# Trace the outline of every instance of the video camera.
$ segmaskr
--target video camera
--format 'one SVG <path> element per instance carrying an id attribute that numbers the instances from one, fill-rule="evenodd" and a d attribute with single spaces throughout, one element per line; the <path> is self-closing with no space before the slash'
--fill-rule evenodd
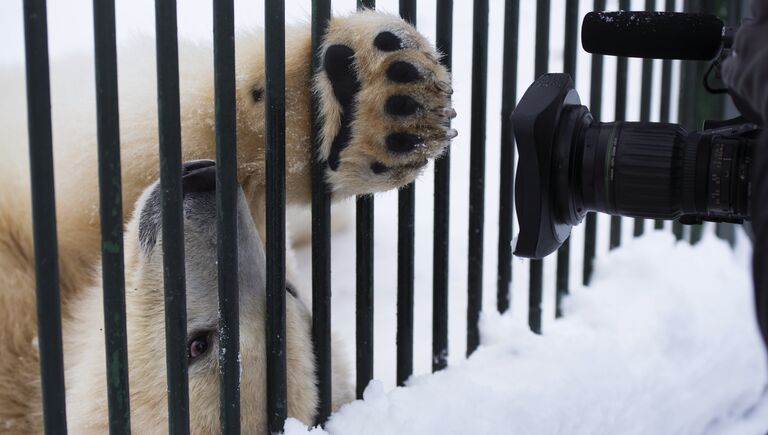
<path id="1" fill-rule="evenodd" d="M 733 98 L 743 116 L 725 121 L 706 121 L 702 131 L 688 133 L 678 124 L 645 122 L 598 122 L 581 102 L 568 74 L 545 74 L 537 79 L 528 89 L 513 112 L 512 123 L 519 154 L 515 187 L 515 199 L 520 228 L 514 254 L 521 257 L 542 258 L 556 251 L 590 210 L 631 217 L 677 220 L 688 225 L 705 221 L 739 223 L 750 218 L 751 164 L 752 149 L 760 132 L 759 118 L 740 107 L 738 98 Z M 713 60 L 727 53 L 732 43 L 734 31 L 726 27 L 720 19 L 712 15 L 657 12 L 592 12 L 585 17 L 582 28 L 582 44 L 587 52 L 632 57 L 698 60 Z"/>

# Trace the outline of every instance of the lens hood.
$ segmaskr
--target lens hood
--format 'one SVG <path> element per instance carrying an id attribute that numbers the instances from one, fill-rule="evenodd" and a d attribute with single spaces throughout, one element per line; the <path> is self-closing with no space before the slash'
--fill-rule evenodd
<path id="1" fill-rule="evenodd" d="M 527 90 L 512 114 L 511 120 L 519 155 L 515 183 L 515 202 L 520 230 L 514 252 L 516 256 L 531 258 L 542 258 L 554 252 L 569 236 L 573 223 L 559 222 L 553 209 L 554 195 L 552 172 L 554 164 L 562 161 L 554 155 L 561 119 L 565 109 L 574 106 L 581 106 L 580 100 L 569 74 L 543 74 Z"/>

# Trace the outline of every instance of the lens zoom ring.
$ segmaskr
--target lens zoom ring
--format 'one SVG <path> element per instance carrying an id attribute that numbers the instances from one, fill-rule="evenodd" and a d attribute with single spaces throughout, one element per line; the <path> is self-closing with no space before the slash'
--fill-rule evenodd
<path id="1" fill-rule="evenodd" d="M 624 123 L 617 146 L 614 171 L 613 185 L 616 208 L 620 214 L 639 217 L 660 218 L 674 218 L 682 207 L 680 189 L 682 178 L 684 130 L 673 124 L 650 123 Z"/>

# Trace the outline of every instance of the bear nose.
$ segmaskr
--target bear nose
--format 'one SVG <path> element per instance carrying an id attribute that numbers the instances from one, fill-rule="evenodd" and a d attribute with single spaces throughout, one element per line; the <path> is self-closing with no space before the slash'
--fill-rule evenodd
<path id="1" fill-rule="evenodd" d="M 215 162 L 210 160 L 197 160 L 186 162 L 182 164 L 182 176 L 183 190 L 184 194 L 194 193 L 198 193 L 214 191 L 216 186 L 215 167 Z"/>

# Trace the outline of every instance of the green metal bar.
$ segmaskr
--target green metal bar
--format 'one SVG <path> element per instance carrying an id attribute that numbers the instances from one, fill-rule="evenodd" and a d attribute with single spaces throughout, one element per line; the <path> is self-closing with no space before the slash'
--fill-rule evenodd
<path id="1" fill-rule="evenodd" d="M 624 57 L 617 57 L 616 89 L 615 112 L 615 121 L 626 121 L 627 92 L 628 58 Z M 621 245 L 621 234 L 622 220 L 621 216 L 611 216 L 610 221 L 610 232 L 609 249 L 615 249 Z M 619 10 L 627 11 L 631 8 L 629 0 L 620 0 L 619 5 Z"/>
<path id="2" fill-rule="evenodd" d="M 374 271 L 373 267 L 374 255 L 374 195 L 369 195 L 357 196 L 356 203 L 356 390 L 357 398 L 361 399 L 365 388 L 373 377 L 374 327 Z M 358 0 L 357 5 L 358 9 L 375 9 L 375 0 Z"/>
<path id="3" fill-rule="evenodd" d="M 547 72 L 548 68 L 549 47 L 550 13 L 551 5 L 549 0 L 537 0 L 536 17 L 536 34 L 534 67 L 536 79 Z M 529 273 L 529 326 L 534 333 L 540 334 L 542 330 L 542 312 L 541 305 L 543 290 L 543 260 L 530 260 Z"/>
<path id="4" fill-rule="evenodd" d="M 740 25 L 742 18 L 742 9 L 745 4 L 745 1 L 728 1 L 726 18 L 729 25 L 736 27 Z M 736 231 L 737 225 L 726 223 L 717 223 L 715 231 L 717 236 L 718 237 L 727 241 L 731 247 L 734 247 L 736 242 Z M 737 116 L 738 112 L 733 104 L 726 100 L 723 116 L 725 118 L 731 118 Z"/>
<path id="5" fill-rule="evenodd" d="M 670 110 L 671 100 L 672 68 L 672 60 L 663 60 L 662 63 L 661 88 L 660 99 L 660 122 L 667 123 L 671 122 Z M 674 11 L 675 7 L 675 0 L 665 0 L 665 11 Z M 664 228 L 664 220 L 656 219 L 653 227 L 658 230 Z M 674 221 L 673 225 L 681 225 Z"/>
<path id="6" fill-rule="evenodd" d="M 232 0 L 213 0 L 214 68 L 216 144 L 216 192 L 217 226 L 218 292 L 219 330 L 219 377 L 220 421 L 222 434 L 240 434 L 240 396 L 239 299 L 237 217 L 238 184 L 237 179 L 236 106 L 235 85 L 234 5 Z"/>
<path id="7" fill-rule="evenodd" d="M 579 18 L 578 13 L 579 4 L 578 0 L 568 0 L 566 3 L 565 18 L 564 65 L 564 71 L 570 75 L 575 83 L 576 81 L 576 67 L 578 44 L 578 22 Z M 557 253 L 556 286 L 555 317 L 558 318 L 562 316 L 562 300 L 569 293 L 570 253 L 570 237 L 562 244 Z"/>
<path id="8" fill-rule="evenodd" d="M 397 360 L 396 377 L 398 386 L 403 385 L 413 372 L 413 326 L 414 316 L 413 312 L 414 296 L 414 249 L 415 182 L 413 182 L 400 190 L 398 196 L 398 263 L 397 322 L 396 340 L 397 344 Z M 416 0 L 399 0 L 399 15 L 406 21 L 416 26 Z"/>
<path id="9" fill-rule="evenodd" d="M 562 301 L 569 292 L 568 288 L 569 272 L 570 267 L 569 262 L 570 238 L 569 238 L 564 241 L 562 246 L 558 249 L 557 256 L 556 283 L 556 297 L 555 314 L 556 318 L 562 317 Z"/>
<path id="10" fill-rule="evenodd" d="M 693 245 L 697 244 L 701 239 L 703 234 L 703 224 L 695 224 L 697 225 L 692 225 L 690 229 L 690 243 Z"/>
<path id="11" fill-rule="evenodd" d="M 35 267 L 35 284 L 37 308 L 39 354 L 41 374 L 40 382 L 42 401 L 44 430 L 46 434 L 63 434 L 67 433 L 61 323 L 58 257 L 52 143 L 46 2 L 42 0 L 24 0 L 24 20 L 28 123 L 33 236 Z"/>
<path id="12" fill-rule="evenodd" d="M 374 224 L 374 207 L 373 196 L 359 196 L 356 201 L 356 268 L 357 272 L 356 295 L 356 386 L 357 398 L 361 399 L 365 388 L 373 377 L 374 325 L 373 258 L 374 244 L 373 240 Z"/>
<path id="13" fill-rule="evenodd" d="M 396 334 L 397 352 L 397 385 L 402 386 L 413 373 L 413 326 L 414 316 L 413 312 L 414 296 L 414 221 L 415 199 L 415 187 L 412 183 L 399 191 L 398 217 L 398 281 L 397 304 L 397 330 Z"/>
<path id="14" fill-rule="evenodd" d="M 513 207 L 515 159 L 514 154 L 515 143 L 510 119 L 516 103 L 519 20 L 519 0 L 507 0 L 505 4 L 505 16 L 504 29 L 502 98 L 501 113 L 500 190 L 497 285 L 497 308 L 500 313 L 506 312 L 510 305 L 510 296 L 512 277 L 512 257 L 513 223 L 514 218 Z"/>
<path id="15" fill-rule="evenodd" d="M 266 58 L 265 119 L 266 202 L 269 206 L 266 213 L 266 305 L 267 391 L 268 426 L 271 433 L 281 433 L 287 416 L 287 392 L 285 300 L 285 148 L 285 10 L 283 1 L 265 0 L 265 54 Z"/>
<path id="16" fill-rule="evenodd" d="M 475 0 L 473 9 L 472 74 L 470 151 L 469 233 L 468 238 L 468 292 L 467 315 L 467 341 L 466 356 L 471 355 L 479 344 L 479 318 L 482 307 L 484 205 L 485 181 L 486 100 L 487 84 L 488 32 L 489 8 L 488 0 Z"/>
<path id="17" fill-rule="evenodd" d="M 595 212 L 588 212 L 585 221 L 585 243 L 583 269 L 582 284 L 589 287 L 594 270 L 594 262 L 596 254 L 596 232 L 597 216 Z"/>
<path id="18" fill-rule="evenodd" d="M 537 334 L 541 334 L 542 330 L 541 324 L 542 320 L 542 309 L 541 305 L 542 301 L 542 291 L 531 291 L 529 294 L 529 325 L 532 331 Z M 530 287 L 533 289 L 539 289 L 543 288 L 543 261 L 539 260 L 532 260 L 530 264 Z"/>
<path id="19" fill-rule="evenodd" d="M 434 208 L 433 269 L 433 313 L 432 370 L 437 371 L 447 367 L 448 347 L 449 260 L 450 174 L 450 146 L 442 156 L 435 161 Z M 436 33 L 436 43 L 438 51 L 443 54 L 441 61 L 444 66 L 450 70 L 452 66 L 453 0 L 438 0 L 436 7 L 437 22 Z"/>
<path id="20" fill-rule="evenodd" d="M 687 89 L 681 89 L 685 93 L 686 103 L 686 116 L 684 126 L 690 130 L 702 128 L 704 121 L 710 119 L 723 119 L 725 115 L 725 98 L 723 94 L 710 94 L 704 90 L 702 83 L 709 66 L 709 62 L 684 62 L 685 74 L 684 82 Z M 692 0 L 686 3 L 687 11 L 708 14 L 712 14 L 722 17 L 727 17 L 730 2 L 719 0 Z M 701 224 L 690 226 L 689 242 L 693 245 L 697 244 L 702 238 L 703 228 Z"/>
<path id="21" fill-rule="evenodd" d="M 735 246 L 735 241 L 736 225 L 732 224 L 718 224 L 716 227 L 716 235 L 720 238 L 727 241 L 732 248 Z"/>
<path id="22" fill-rule="evenodd" d="M 413 312 L 414 296 L 414 264 L 415 260 L 414 229 L 415 207 L 415 183 L 413 182 L 400 190 L 398 201 L 398 306 L 397 311 L 398 317 L 397 340 L 397 385 L 403 385 L 413 372 L 413 328 L 414 316 Z M 399 0 L 399 15 L 406 21 L 416 26 L 417 9 L 416 0 Z"/>
<path id="23" fill-rule="evenodd" d="M 160 173 L 165 303 L 167 376 L 168 382 L 169 432 L 173 434 L 189 434 L 188 370 L 186 342 L 187 327 L 184 244 L 183 197 L 181 177 L 181 134 L 179 96 L 179 79 L 176 5 L 175 0 L 156 0 L 155 4 L 159 141 L 160 153 Z"/>
<path id="24" fill-rule="evenodd" d="M 693 62 L 682 62 L 680 66 L 680 91 L 679 100 L 678 121 L 686 130 L 691 131 L 696 130 L 696 125 L 694 111 L 695 98 L 694 94 L 697 90 L 699 84 L 697 81 Z M 678 241 L 683 239 L 683 225 L 677 220 L 673 222 L 672 231 Z M 699 0 L 690 0 L 684 3 L 684 12 L 691 12 L 699 8 Z"/>
<path id="25" fill-rule="evenodd" d="M 679 221 L 675 220 L 673 223 L 672 227 L 672 231 L 677 241 L 679 241 L 683 239 L 684 235 L 684 230 L 683 226 Z"/>
<path id="26" fill-rule="evenodd" d="M 643 58 L 642 63 L 641 88 L 640 122 L 650 122 L 651 112 L 652 83 L 653 79 L 653 60 Z M 645 219 L 639 218 L 634 218 L 633 237 L 640 237 L 644 232 L 645 228 Z M 655 0 L 645 0 L 645 11 L 650 12 L 654 10 L 655 6 Z"/>
<path id="27" fill-rule="evenodd" d="M 590 284 L 594 268 L 594 261 L 596 253 L 597 216 L 595 212 L 588 212 L 585 221 L 585 239 L 582 283 L 586 286 Z M 603 56 L 599 55 L 591 55 L 591 69 L 590 80 L 591 84 L 590 95 L 590 108 L 595 120 L 601 120 L 602 102 L 603 62 Z M 605 8 L 605 0 L 595 0 L 593 10 L 602 12 Z"/>
<path id="28" fill-rule="evenodd" d="M 323 424 L 331 413 L 332 400 L 331 379 L 331 281 L 330 198 L 330 190 L 325 180 L 326 164 L 315 157 L 312 161 L 312 284 L 313 294 L 312 301 L 313 311 L 312 336 L 315 353 L 318 393 L 318 405 L 316 419 L 316 424 Z M 312 62 L 313 72 L 321 67 L 320 45 L 329 21 L 331 4 L 330 0 L 312 0 L 312 47 L 313 53 Z M 313 94 L 312 103 L 312 123 L 311 138 L 314 156 L 320 155 L 322 122 L 317 116 L 319 112 L 317 98 Z"/>
<path id="29" fill-rule="evenodd" d="M 131 433 L 125 300 L 124 253 L 123 244 L 123 219 L 118 100 L 117 68 L 115 30 L 115 7 L 114 0 L 93 1 L 96 80 L 97 128 L 99 169 L 100 217 L 104 321 L 110 435 Z"/>

